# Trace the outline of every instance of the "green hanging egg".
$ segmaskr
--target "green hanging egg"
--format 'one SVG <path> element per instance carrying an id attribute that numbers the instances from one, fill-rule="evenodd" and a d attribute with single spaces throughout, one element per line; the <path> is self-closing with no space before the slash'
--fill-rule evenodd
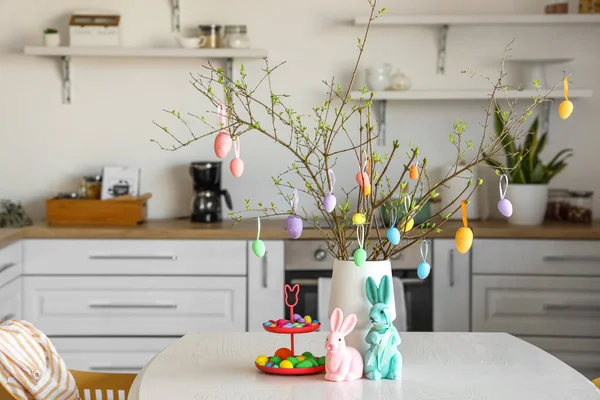
<path id="1" fill-rule="evenodd" d="M 366 262 L 367 257 L 367 253 L 364 249 L 360 248 L 359 248 L 355 250 L 354 255 L 354 261 L 355 265 L 360 267 L 361 266 Z"/>
<path id="2" fill-rule="evenodd" d="M 266 251 L 265 245 L 263 241 L 259 239 L 256 240 L 252 242 L 252 249 L 255 255 L 260 258 L 264 256 Z"/>

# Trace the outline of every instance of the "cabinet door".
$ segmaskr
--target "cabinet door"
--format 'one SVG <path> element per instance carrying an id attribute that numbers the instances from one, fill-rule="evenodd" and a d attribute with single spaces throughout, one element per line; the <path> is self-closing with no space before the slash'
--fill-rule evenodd
<path id="1" fill-rule="evenodd" d="M 434 239 L 433 244 L 433 327 L 434 331 L 470 332 L 470 281 L 471 277 L 469 253 L 461 254 L 455 249 L 455 241 L 451 239 Z"/>
<path id="2" fill-rule="evenodd" d="M 265 241 L 266 249 L 265 257 L 259 258 L 253 253 L 251 246 L 252 242 L 248 242 L 248 326 L 248 331 L 263 331 L 262 324 L 270 319 L 279 318 L 283 317 L 284 307 L 284 241 Z"/>
<path id="3" fill-rule="evenodd" d="M 22 278 L 18 278 L 0 289 L 0 321 L 22 319 L 21 311 L 22 289 Z"/>
<path id="4" fill-rule="evenodd" d="M 0 289 L 6 284 L 12 281 L 22 274 L 22 265 L 21 261 L 22 257 L 22 247 L 20 242 L 9 246 L 0 250 Z"/>

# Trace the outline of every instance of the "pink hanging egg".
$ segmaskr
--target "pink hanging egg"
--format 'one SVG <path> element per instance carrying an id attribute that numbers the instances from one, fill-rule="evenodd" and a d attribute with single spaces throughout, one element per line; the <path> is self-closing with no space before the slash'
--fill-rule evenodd
<path id="1" fill-rule="evenodd" d="M 498 203 L 498 209 L 500 213 L 506 217 L 510 217 L 512 215 L 513 211 L 513 207 L 511 202 L 507 199 L 501 199 Z"/>
<path id="2" fill-rule="evenodd" d="M 230 163 L 230 168 L 231 172 L 234 177 L 238 178 L 242 175 L 244 170 L 244 166 L 243 161 L 239 158 L 234 158 Z"/>
<path id="3" fill-rule="evenodd" d="M 335 209 L 336 205 L 337 202 L 335 197 L 333 194 L 329 194 L 324 198 L 323 202 L 323 206 L 326 212 L 330 213 L 331 212 Z"/>
<path id="4" fill-rule="evenodd" d="M 356 180 L 360 187 L 366 187 L 370 186 L 370 181 L 367 173 L 363 171 L 356 174 Z"/>
<path id="5" fill-rule="evenodd" d="M 293 215 L 289 215 L 286 222 L 286 226 L 289 236 L 293 239 L 297 239 L 301 236 L 303 228 L 303 223 L 302 219 L 298 217 Z"/>
<path id="6" fill-rule="evenodd" d="M 232 146 L 232 140 L 230 134 L 224 131 L 220 131 L 217 135 L 215 139 L 214 146 L 214 152 L 218 158 L 224 158 L 228 155 L 231 150 Z"/>

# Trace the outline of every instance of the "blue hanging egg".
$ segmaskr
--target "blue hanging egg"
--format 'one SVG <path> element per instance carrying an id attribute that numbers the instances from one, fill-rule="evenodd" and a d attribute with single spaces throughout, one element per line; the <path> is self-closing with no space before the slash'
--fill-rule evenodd
<path id="1" fill-rule="evenodd" d="M 354 256 L 354 261 L 355 265 L 359 267 L 365 264 L 367 256 L 367 252 L 363 249 L 361 248 L 357 248 L 359 249 L 356 249 L 353 256 Z"/>
<path id="2" fill-rule="evenodd" d="M 393 245 L 398 245 L 400 242 L 401 237 L 400 232 L 396 227 L 392 227 L 387 230 L 387 238 L 389 242 Z"/>
<path id="3" fill-rule="evenodd" d="M 431 268 L 430 264 L 425 261 L 422 261 L 418 266 L 417 270 L 417 274 L 420 279 L 424 279 L 428 277 L 430 273 L 431 269 Z"/>

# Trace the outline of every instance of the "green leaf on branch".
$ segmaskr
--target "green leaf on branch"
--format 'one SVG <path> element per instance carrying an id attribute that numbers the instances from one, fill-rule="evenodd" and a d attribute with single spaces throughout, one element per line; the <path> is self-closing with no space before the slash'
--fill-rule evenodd
<path id="1" fill-rule="evenodd" d="M 478 178 L 477 185 L 480 186 L 483 184 L 483 178 Z"/>
<path id="2" fill-rule="evenodd" d="M 250 209 L 250 199 L 245 199 L 245 205 L 246 211 L 250 211 L 251 207 Z"/>

